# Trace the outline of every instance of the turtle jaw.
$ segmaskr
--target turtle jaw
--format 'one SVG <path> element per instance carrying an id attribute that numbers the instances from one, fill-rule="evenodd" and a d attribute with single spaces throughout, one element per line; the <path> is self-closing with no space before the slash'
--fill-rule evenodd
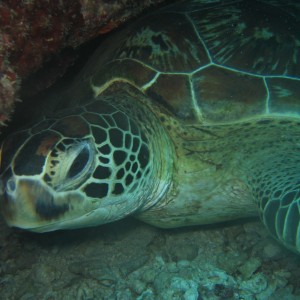
<path id="1" fill-rule="evenodd" d="M 17 178 L 19 176 L 14 176 L 6 181 L 2 179 L 0 183 L 1 198 L 0 199 L 2 213 L 6 222 L 10 227 L 14 227 L 40 233 L 64 229 L 72 229 L 95 226 L 116 220 L 122 217 L 122 208 L 127 199 L 123 199 L 120 203 L 103 203 L 99 208 L 99 202 L 94 201 L 80 193 L 75 191 L 57 192 L 41 182 L 38 178 L 32 179 Z"/>
<path id="2" fill-rule="evenodd" d="M 52 226 L 55 224 L 59 224 L 64 220 L 74 217 L 72 214 L 72 205 L 69 203 L 77 203 L 81 201 L 73 201 L 81 196 L 77 195 L 69 195 L 59 196 L 50 188 L 42 184 L 36 179 L 20 179 L 10 178 L 5 184 L 6 188 L 2 190 L 2 198 L 1 205 L 2 213 L 6 221 L 9 226 L 16 227 L 33 231 L 40 231 L 40 232 L 56 230 L 58 226 Z M 9 188 L 13 181 L 14 188 Z"/>
<path id="3" fill-rule="evenodd" d="M 4 218 L 9 226 L 40 233 L 64 229 L 72 229 L 95 226 L 113 221 L 119 219 L 132 212 L 130 209 L 124 213 L 124 207 L 129 199 L 125 198 L 120 199 L 118 203 L 111 203 L 109 198 L 106 203 L 102 203 L 99 207 L 99 202 L 95 202 L 79 193 L 75 192 L 56 192 L 49 187 L 43 184 L 38 178 L 34 179 L 15 178 L 11 177 L 8 181 L 1 180 L 1 208 Z M 10 187 L 13 181 L 14 189 Z"/>

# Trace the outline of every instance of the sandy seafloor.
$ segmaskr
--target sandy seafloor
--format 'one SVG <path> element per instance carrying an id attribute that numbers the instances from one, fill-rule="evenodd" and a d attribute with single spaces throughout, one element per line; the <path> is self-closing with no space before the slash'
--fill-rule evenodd
<path id="1" fill-rule="evenodd" d="M 300 257 L 286 250 L 270 237 L 260 222 L 256 220 L 235 222 L 210 226 L 199 226 L 169 230 L 158 229 L 131 218 L 93 228 L 38 234 L 8 228 L 1 219 L 0 242 L 1 249 L 0 280 L 0 299 L 40 300 L 65 299 L 89 300 L 96 299 L 186 299 L 190 300 L 211 299 L 274 299 L 287 300 L 300 299 Z"/>

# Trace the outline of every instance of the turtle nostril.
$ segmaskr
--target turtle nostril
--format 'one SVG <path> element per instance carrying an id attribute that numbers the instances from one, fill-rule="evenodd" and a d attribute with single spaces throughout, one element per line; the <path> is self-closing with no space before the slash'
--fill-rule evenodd
<path id="1" fill-rule="evenodd" d="M 7 181 L 6 186 L 6 188 L 7 192 L 11 193 L 15 191 L 16 187 L 16 183 L 14 179 L 12 178 L 11 178 Z"/>

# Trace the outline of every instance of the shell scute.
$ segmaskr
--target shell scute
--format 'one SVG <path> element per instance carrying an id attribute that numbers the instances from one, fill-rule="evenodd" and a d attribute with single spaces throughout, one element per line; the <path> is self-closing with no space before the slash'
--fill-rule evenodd
<path id="1" fill-rule="evenodd" d="M 95 73 L 91 81 L 93 86 L 100 87 L 104 85 L 108 82 L 115 80 L 117 73 L 118 80 L 122 80 L 127 81 L 136 86 L 140 88 L 148 82 L 155 76 L 156 72 L 142 64 L 141 62 L 126 59 L 124 60 L 118 60 L 111 62 L 107 63 L 102 69 Z M 127 71 L 130 70 L 130 72 Z"/>
<path id="2" fill-rule="evenodd" d="M 294 12 L 300 10 L 299 5 L 293 1 L 274 0 L 267 2 L 240 0 L 234 1 L 183 1 L 164 8 L 145 17 L 121 31 L 113 38 L 102 45 L 87 69 L 93 86 L 96 86 L 96 95 L 106 93 L 111 82 L 128 83 L 149 96 L 149 100 L 162 105 L 176 117 L 187 122 L 204 122 L 211 123 L 230 122 L 263 115 L 278 114 L 287 114 L 300 115 L 300 107 L 298 103 L 300 98 L 300 24 L 299 15 Z"/>
<path id="3" fill-rule="evenodd" d="M 201 65 L 209 64 L 209 59 L 206 52 L 197 35 L 192 25 L 184 15 L 167 13 L 163 14 L 152 15 L 141 20 L 141 24 L 136 24 L 135 29 L 132 34 L 128 35 L 123 45 L 118 50 L 116 54 L 116 58 L 121 59 L 132 59 L 140 61 L 158 71 L 163 72 L 190 72 L 196 69 Z"/>
<path id="4" fill-rule="evenodd" d="M 153 99 L 161 104 L 162 104 L 176 116 L 184 120 L 195 120 L 195 114 L 192 101 L 190 84 L 188 76 L 177 74 L 176 75 L 170 74 L 161 74 L 155 83 L 147 90 L 147 94 Z"/>
<path id="5" fill-rule="evenodd" d="M 270 93 L 270 113 L 281 113 L 283 112 L 289 114 L 300 112 L 300 84 L 299 80 L 295 80 L 280 78 L 268 78 L 267 81 L 269 87 Z"/>
<path id="6" fill-rule="evenodd" d="M 214 9 L 204 10 L 201 13 L 197 12 L 190 13 L 193 21 L 209 50 L 213 62 L 240 70 L 262 75 L 279 75 L 300 76 L 300 54 L 300 26 L 299 17 L 297 18 L 275 6 L 256 1 L 240 1 L 222 6 L 222 10 L 218 5 Z"/>
<path id="7" fill-rule="evenodd" d="M 200 71 L 194 75 L 193 80 L 196 100 L 205 119 L 217 122 L 226 122 L 226 121 L 242 119 L 257 114 L 262 114 L 265 109 L 265 100 L 267 96 L 267 91 L 262 78 L 260 78 L 214 66 L 213 66 Z"/>

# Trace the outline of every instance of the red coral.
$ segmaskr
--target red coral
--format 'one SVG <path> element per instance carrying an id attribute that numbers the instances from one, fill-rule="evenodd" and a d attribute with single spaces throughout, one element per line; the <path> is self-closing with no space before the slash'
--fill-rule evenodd
<path id="1" fill-rule="evenodd" d="M 140 11 L 154 2 L 159 3 L 163 0 L 144 0 L 140 1 L 124 0 L 109 1 L 105 0 L 26 0 L 22 1 L 16 0 L 5 0 L 0 2 L 0 122 L 7 119 L 10 111 L 12 110 L 14 100 L 16 97 L 20 81 L 19 78 L 25 78 L 30 74 L 38 70 L 51 54 L 58 53 L 63 49 L 67 47 L 76 47 L 88 40 L 100 34 L 109 31 Z M 54 78 L 43 78 L 47 84 L 54 81 Z M 51 71 L 51 76 L 55 76 Z M 59 71 L 56 76 L 60 75 Z"/>

